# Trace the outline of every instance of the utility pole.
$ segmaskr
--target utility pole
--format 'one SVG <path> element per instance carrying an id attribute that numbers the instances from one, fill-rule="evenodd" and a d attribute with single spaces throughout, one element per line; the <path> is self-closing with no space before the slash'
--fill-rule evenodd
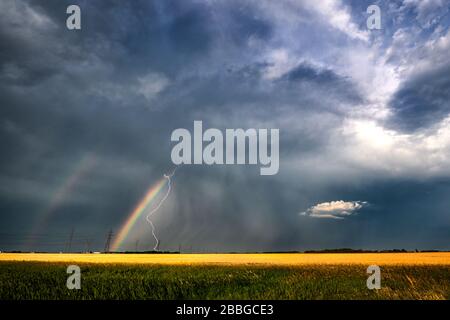
<path id="1" fill-rule="evenodd" d="M 104 250 L 105 254 L 107 251 L 108 253 L 110 249 L 111 239 L 112 241 L 113 232 L 111 228 L 109 232 L 108 232 L 106 241 Z"/>
<path id="2" fill-rule="evenodd" d="M 91 252 L 91 247 L 92 241 L 91 239 L 87 239 L 86 242 L 86 252 Z"/>
<path id="3" fill-rule="evenodd" d="M 67 252 L 69 252 L 70 254 L 71 250 L 72 244 L 74 233 L 74 227 L 73 229 L 72 227 L 71 232 L 69 237 L 68 248 Z"/>
<path id="4" fill-rule="evenodd" d="M 136 240 L 135 248 L 135 252 L 139 251 L 138 250 L 139 240 L 140 239 Z"/>

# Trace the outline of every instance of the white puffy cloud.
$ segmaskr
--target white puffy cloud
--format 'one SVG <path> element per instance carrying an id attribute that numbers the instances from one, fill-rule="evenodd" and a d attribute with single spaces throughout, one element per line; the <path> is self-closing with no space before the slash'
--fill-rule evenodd
<path id="1" fill-rule="evenodd" d="M 355 214 L 359 210 L 368 204 L 367 202 L 363 201 L 347 201 L 339 200 L 337 201 L 325 202 L 317 204 L 309 208 L 305 211 L 300 213 L 300 215 L 316 218 L 344 219 L 345 218 Z"/>
<path id="2" fill-rule="evenodd" d="M 411 134 L 405 134 L 392 130 L 386 129 L 372 121 L 354 120 L 345 122 L 343 133 L 348 139 L 346 145 L 338 147 L 342 155 L 343 161 L 354 167 L 363 168 L 393 176 L 424 177 L 446 176 L 450 175 L 450 159 L 449 155 L 450 145 L 450 131 L 449 126 L 450 118 L 446 118 L 440 123 L 426 132 L 419 132 Z"/>

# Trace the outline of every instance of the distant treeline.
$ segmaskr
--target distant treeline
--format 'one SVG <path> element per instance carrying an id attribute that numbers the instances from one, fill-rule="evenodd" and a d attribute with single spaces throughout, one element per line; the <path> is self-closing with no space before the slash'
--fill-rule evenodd
<path id="1" fill-rule="evenodd" d="M 308 250 L 303 252 L 306 253 L 396 253 L 417 252 L 440 252 L 440 250 L 419 250 L 415 249 L 414 251 L 409 251 L 405 249 L 397 249 L 375 250 L 354 249 L 348 248 L 336 248 L 338 249 L 334 249 L 312 250 Z"/>
<path id="2" fill-rule="evenodd" d="M 334 249 L 311 250 L 299 251 L 273 251 L 251 252 L 201 252 L 204 253 L 210 253 L 233 254 L 242 254 L 265 253 L 267 254 L 272 253 L 396 253 L 419 252 L 447 252 L 445 251 L 432 249 L 428 250 L 422 250 L 414 249 L 416 250 L 396 249 L 374 250 L 355 249 L 347 248 L 338 248 Z M 125 254 L 179 254 L 184 252 L 176 251 L 135 251 L 113 252 L 97 252 L 87 251 L 78 252 L 72 251 L 74 252 L 58 252 L 60 253 L 102 253 Z M 0 251 L 0 253 L 4 252 L 5 253 L 57 253 L 57 252 L 53 252 L 35 251 L 31 252 L 27 251 L 18 251 Z"/>

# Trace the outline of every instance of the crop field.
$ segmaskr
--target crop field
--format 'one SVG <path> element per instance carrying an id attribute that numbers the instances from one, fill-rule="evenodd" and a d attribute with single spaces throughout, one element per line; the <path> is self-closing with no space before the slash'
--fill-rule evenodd
<path id="1" fill-rule="evenodd" d="M 9 254 L 1 253 L 0 258 L 0 299 L 221 299 L 450 299 L 450 253 L 430 253 L 306 254 Z M 66 286 L 67 274 L 66 269 L 69 264 L 77 264 L 81 270 L 81 290 L 69 290 Z M 371 263 L 381 267 L 381 289 L 369 290 L 366 285 L 367 275 L 366 270 Z"/>
<path id="2" fill-rule="evenodd" d="M 275 266 L 322 265 L 356 264 L 371 265 L 371 264 L 382 265 L 446 265 L 450 266 L 450 252 L 432 252 L 428 253 L 422 252 L 420 253 L 262 253 L 240 254 L 167 254 L 88 254 L 82 253 L 78 254 L 50 253 L 4 253 L 0 254 L 0 261 L 19 261 L 92 263 L 123 264 L 153 264 L 176 265 L 203 265 L 207 264 L 232 265 L 266 265 Z"/>

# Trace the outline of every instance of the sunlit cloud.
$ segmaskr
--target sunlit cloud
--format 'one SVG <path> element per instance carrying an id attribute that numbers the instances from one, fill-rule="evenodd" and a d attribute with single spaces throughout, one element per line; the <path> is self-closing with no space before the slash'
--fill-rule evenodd
<path id="1" fill-rule="evenodd" d="M 347 201 L 339 200 L 337 201 L 325 202 L 317 204 L 309 208 L 305 211 L 300 213 L 300 215 L 305 216 L 316 218 L 344 219 L 345 218 L 355 214 L 362 208 L 368 205 L 368 202 L 362 201 Z"/>

